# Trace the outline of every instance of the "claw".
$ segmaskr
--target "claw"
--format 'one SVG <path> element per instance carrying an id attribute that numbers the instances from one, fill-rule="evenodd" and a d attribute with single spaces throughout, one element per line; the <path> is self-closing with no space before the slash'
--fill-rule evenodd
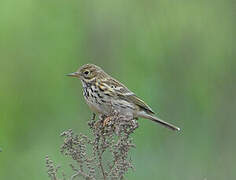
<path id="1" fill-rule="evenodd" d="M 103 127 L 107 126 L 110 121 L 111 121 L 112 117 L 106 117 L 108 118 L 104 119 L 103 123 Z"/>

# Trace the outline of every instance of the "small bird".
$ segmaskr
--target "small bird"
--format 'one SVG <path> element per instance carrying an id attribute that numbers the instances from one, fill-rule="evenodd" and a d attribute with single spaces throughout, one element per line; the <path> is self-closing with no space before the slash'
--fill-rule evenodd
<path id="1" fill-rule="evenodd" d="M 107 117 L 115 110 L 126 117 L 130 117 L 134 119 L 141 118 L 149 119 L 162 125 L 172 130 L 179 131 L 179 128 L 156 117 L 154 111 L 143 101 L 139 98 L 131 91 L 124 85 L 103 71 L 103 69 L 93 64 L 85 64 L 75 72 L 66 75 L 68 76 L 77 78 L 81 80 L 83 88 L 83 95 L 88 105 L 93 112 L 99 115 L 104 115 Z"/>

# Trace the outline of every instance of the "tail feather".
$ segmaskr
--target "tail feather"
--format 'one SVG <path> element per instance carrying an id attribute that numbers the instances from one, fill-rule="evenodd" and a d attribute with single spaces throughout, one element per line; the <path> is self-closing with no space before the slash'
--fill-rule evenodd
<path id="1" fill-rule="evenodd" d="M 181 128 L 177 127 L 176 126 L 162 120 L 152 116 L 150 119 L 149 117 L 149 119 L 162 125 L 172 130 L 176 131 L 180 131 L 180 129 Z"/>
<path id="2" fill-rule="evenodd" d="M 147 119 L 149 119 L 164 126 L 172 130 L 176 131 L 180 131 L 180 128 L 175 126 L 176 125 L 173 125 L 158 118 L 154 116 L 150 115 L 146 113 L 138 114 L 141 115 L 139 116 Z"/>

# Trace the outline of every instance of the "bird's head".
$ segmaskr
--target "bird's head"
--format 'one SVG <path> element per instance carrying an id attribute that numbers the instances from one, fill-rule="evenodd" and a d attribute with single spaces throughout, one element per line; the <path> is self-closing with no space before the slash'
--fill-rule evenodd
<path id="1" fill-rule="evenodd" d="M 86 64 L 84 65 L 77 70 L 77 71 L 73 73 L 67 74 L 67 76 L 79 78 L 81 80 L 86 81 L 84 82 L 89 82 L 96 78 L 97 77 L 99 73 L 103 72 L 103 70 L 99 67 L 93 64 Z"/>

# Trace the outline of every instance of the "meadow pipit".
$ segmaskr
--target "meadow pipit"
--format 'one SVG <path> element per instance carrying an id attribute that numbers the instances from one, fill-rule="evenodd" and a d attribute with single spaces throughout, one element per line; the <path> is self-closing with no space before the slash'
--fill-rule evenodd
<path id="1" fill-rule="evenodd" d="M 99 67 L 93 64 L 87 64 L 79 68 L 76 72 L 68 74 L 68 76 L 79 78 L 81 80 L 83 87 L 83 95 L 88 105 L 93 112 L 100 115 L 104 115 L 107 117 L 109 117 L 115 109 L 119 114 L 131 118 L 136 119 L 140 117 L 143 118 L 149 119 L 171 129 L 171 130 L 175 130 L 179 131 L 181 129 L 177 127 L 158 118 L 154 115 L 154 111 L 143 101 L 139 98 L 125 86 L 121 83 L 107 74 Z"/>

